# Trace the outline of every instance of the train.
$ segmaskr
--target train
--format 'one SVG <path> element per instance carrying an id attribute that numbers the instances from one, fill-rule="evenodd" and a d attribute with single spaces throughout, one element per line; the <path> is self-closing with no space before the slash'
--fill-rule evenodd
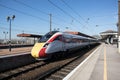
<path id="1" fill-rule="evenodd" d="M 65 54 L 69 54 L 70 51 L 74 51 L 84 47 L 87 46 L 94 44 L 98 41 L 97 40 L 93 38 L 81 36 L 80 35 L 76 35 L 64 32 L 54 31 L 50 31 L 52 32 L 49 32 L 40 38 L 37 43 L 36 42 L 31 51 L 31 54 L 35 59 L 40 60 L 45 60 L 50 58 L 54 56 L 58 56 L 62 54 L 60 53 Z"/>

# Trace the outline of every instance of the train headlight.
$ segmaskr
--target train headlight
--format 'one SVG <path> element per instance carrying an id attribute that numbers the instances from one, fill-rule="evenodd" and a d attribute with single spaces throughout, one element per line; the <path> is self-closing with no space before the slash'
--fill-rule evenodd
<path id="1" fill-rule="evenodd" d="M 43 47 L 47 47 L 49 44 L 50 43 L 46 43 Z"/>

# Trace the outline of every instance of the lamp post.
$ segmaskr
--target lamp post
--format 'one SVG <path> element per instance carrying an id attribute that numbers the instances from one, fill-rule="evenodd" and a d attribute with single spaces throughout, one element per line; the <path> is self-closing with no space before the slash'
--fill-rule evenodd
<path id="1" fill-rule="evenodd" d="M 7 19 L 7 21 L 10 21 L 9 27 L 10 25 L 9 32 L 9 51 L 11 51 L 11 20 L 14 20 L 15 16 L 14 14 L 12 17 L 8 16 Z"/>

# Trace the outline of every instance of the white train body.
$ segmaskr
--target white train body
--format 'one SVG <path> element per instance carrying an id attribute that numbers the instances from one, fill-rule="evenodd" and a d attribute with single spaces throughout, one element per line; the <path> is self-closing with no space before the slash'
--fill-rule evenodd
<path id="1" fill-rule="evenodd" d="M 70 34 L 63 32 L 50 32 L 48 33 L 44 36 L 42 37 L 44 38 L 40 39 L 41 40 L 37 42 L 39 43 L 36 43 L 31 52 L 31 55 L 36 58 L 46 58 L 52 55 L 57 55 L 55 54 L 59 55 L 58 51 L 59 52 L 66 52 L 76 50 L 82 48 L 80 47 L 88 46 L 92 44 L 95 44 L 96 42 L 96 40 L 91 38 L 81 36 L 77 35 Z"/>

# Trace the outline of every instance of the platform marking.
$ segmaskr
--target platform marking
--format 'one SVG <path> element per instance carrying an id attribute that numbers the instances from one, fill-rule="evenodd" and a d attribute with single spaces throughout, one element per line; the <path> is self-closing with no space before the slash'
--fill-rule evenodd
<path id="1" fill-rule="evenodd" d="M 106 54 L 106 45 L 104 48 L 104 80 L 107 80 L 107 67 Z"/>

